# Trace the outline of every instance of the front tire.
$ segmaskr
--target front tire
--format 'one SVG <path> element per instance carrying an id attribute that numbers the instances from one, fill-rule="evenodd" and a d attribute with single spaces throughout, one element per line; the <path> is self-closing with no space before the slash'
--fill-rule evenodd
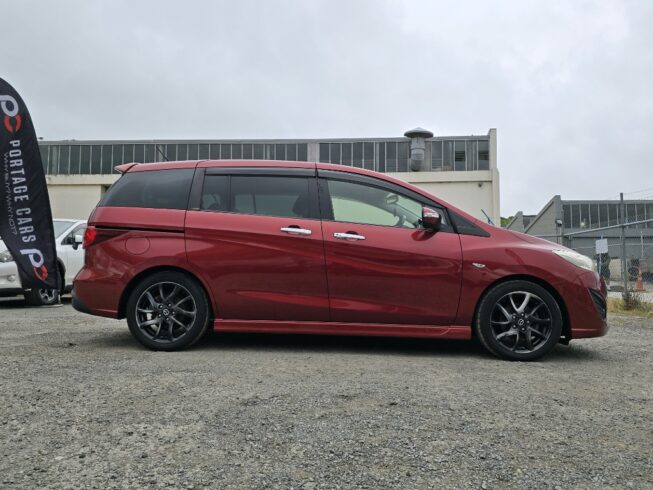
<path id="1" fill-rule="evenodd" d="M 562 313 L 556 300 L 543 286 L 527 281 L 515 280 L 500 284 L 492 288 L 481 300 L 475 324 L 475 331 L 483 346 L 494 355 L 505 359 L 519 361 L 530 361 L 538 359 L 550 352 L 559 340 L 562 330 Z"/>
<path id="2" fill-rule="evenodd" d="M 172 351 L 188 348 L 203 336 L 207 329 L 210 317 L 207 297 L 202 287 L 192 278 L 180 272 L 170 271 L 163 271 L 147 277 L 140 282 L 130 294 L 126 307 L 126 316 L 131 333 L 141 344 L 153 350 Z"/>

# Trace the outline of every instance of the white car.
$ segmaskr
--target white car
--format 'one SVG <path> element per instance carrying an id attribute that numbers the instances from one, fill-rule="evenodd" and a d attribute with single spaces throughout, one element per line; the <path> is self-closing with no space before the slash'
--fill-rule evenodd
<path id="1" fill-rule="evenodd" d="M 0 296 L 14 296 L 23 294 L 28 303 L 34 305 L 44 305 L 56 303 L 60 294 L 71 290 L 74 277 L 84 264 L 84 251 L 80 242 L 88 223 L 84 220 L 53 219 L 59 272 L 63 280 L 64 288 L 60 291 L 41 289 L 23 289 L 21 284 L 16 265 L 12 256 L 5 246 L 4 242 L 0 240 Z"/>

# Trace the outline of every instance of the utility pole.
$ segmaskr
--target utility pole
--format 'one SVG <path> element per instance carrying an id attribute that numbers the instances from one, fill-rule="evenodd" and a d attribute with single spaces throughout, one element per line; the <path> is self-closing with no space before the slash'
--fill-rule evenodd
<path id="1" fill-rule="evenodd" d="M 621 235 L 621 256 L 622 272 L 624 284 L 624 295 L 628 295 L 628 275 L 626 253 L 625 230 L 626 229 L 625 222 L 625 206 L 623 197 L 623 193 L 620 193 L 620 213 Z"/>

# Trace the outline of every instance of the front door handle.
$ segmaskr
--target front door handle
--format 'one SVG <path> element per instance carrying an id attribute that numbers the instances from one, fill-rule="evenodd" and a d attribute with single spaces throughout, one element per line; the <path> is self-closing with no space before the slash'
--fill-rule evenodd
<path id="1" fill-rule="evenodd" d="M 335 234 L 334 232 L 334 237 L 338 239 L 353 240 L 365 240 L 365 236 L 350 232 L 344 233 L 340 232 L 336 232 Z"/>
<path id="2" fill-rule="evenodd" d="M 289 226 L 291 227 L 284 227 L 279 230 L 281 231 L 290 234 L 302 235 L 307 236 L 312 234 L 312 231 L 308 229 L 305 229 L 297 227 Z"/>

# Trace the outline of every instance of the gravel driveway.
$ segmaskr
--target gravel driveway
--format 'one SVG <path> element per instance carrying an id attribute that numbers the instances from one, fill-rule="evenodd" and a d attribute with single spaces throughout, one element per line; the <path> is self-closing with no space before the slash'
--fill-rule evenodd
<path id="1" fill-rule="evenodd" d="M 124 322 L 77 314 L 69 304 L 59 308 L 24 308 L 18 299 L 0 302 L 0 486 L 23 488 L 395 488 L 653 488 L 653 327 L 650 320 L 612 316 L 609 336 L 558 347 L 542 363 L 512 363 L 493 359 L 474 343 L 370 338 L 213 334 L 187 353 L 157 353 L 144 350 L 133 341 Z"/>

